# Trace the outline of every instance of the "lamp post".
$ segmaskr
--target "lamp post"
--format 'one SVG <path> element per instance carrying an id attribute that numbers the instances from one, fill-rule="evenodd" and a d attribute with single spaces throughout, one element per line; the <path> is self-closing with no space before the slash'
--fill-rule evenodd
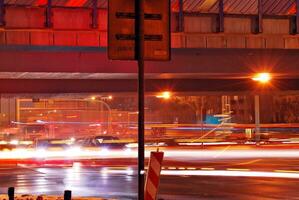
<path id="1" fill-rule="evenodd" d="M 96 97 L 91 97 L 91 100 L 95 102 L 101 103 L 101 116 L 102 118 L 102 114 L 103 108 L 102 110 L 103 106 L 102 108 L 103 104 L 107 109 L 109 113 L 107 121 L 107 132 L 109 133 L 111 128 L 112 118 L 112 112 L 110 107 L 105 101 L 94 98 Z M 111 100 L 112 98 L 112 96 L 110 96 L 107 98 Z M 85 100 L 80 100 L 83 101 Z"/>
<path id="2" fill-rule="evenodd" d="M 254 96 L 254 100 L 255 116 L 255 139 L 257 144 L 259 143 L 260 139 L 260 96 L 261 95 L 257 94 Z M 252 80 L 258 82 L 258 83 L 263 85 L 268 84 L 271 80 L 272 78 L 270 73 L 264 72 L 263 73 L 259 73 L 255 74 L 252 78 Z"/>
<path id="3" fill-rule="evenodd" d="M 255 115 L 255 138 L 256 142 L 259 142 L 260 140 L 260 97 L 259 95 L 255 95 L 254 98 Z"/>

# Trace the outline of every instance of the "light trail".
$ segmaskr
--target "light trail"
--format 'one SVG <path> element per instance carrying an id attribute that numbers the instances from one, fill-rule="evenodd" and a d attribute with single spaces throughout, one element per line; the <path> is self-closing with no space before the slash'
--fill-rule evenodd
<path id="1" fill-rule="evenodd" d="M 212 176 L 233 177 L 252 177 L 273 178 L 282 178 L 295 179 L 299 179 L 299 173 L 279 172 L 271 172 L 251 171 L 237 171 L 217 170 L 162 170 L 161 175 L 176 176 Z"/>
<path id="2" fill-rule="evenodd" d="M 278 170 L 270 171 L 252 171 L 245 169 L 234 169 L 220 170 L 216 170 L 213 168 L 203 168 L 200 170 L 190 169 L 164 169 L 161 171 L 161 175 L 168 176 L 205 176 L 238 177 L 250 177 L 271 178 L 278 178 L 295 179 L 299 179 L 299 171 L 276 171 Z M 136 174 L 132 168 L 120 169 L 105 168 L 100 172 L 103 174 L 107 176 L 107 175 L 112 174 L 116 174 L 131 175 Z"/>
<path id="3" fill-rule="evenodd" d="M 17 149 L 10 151 L 0 151 L 0 160 L 3 159 L 48 159 L 55 158 L 68 160 L 77 159 L 92 159 L 121 158 L 137 158 L 137 148 L 130 149 L 126 149 L 116 150 L 105 148 L 100 148 L 86 149 L 78 147 L 72 147 L 65 150 L 54 150 L 36 149 L 38 150 L 30 149 Z M 217 159 L 224 159 L 247 158 L 254 158 L 258 159 L 265 158 L 299 158 L 299 149 L 279 150 L 268 150 L 261 149 L 251 150 L 247 149 L 241 150 L 236 150 L 225 148 L 225 152 L 223 149 L 213 150 L 204 149 L 200 150 L 196 150 L 192 149 L 188 150 L 173 150 L 165 148 L 163 149 L 159 149 L 165 153 L 165 159 L 170 159 L 175 158 L 176 160 L 180 160 Z M 148 149 L 145 153 L 145 157 L 149 157 L 151 151 Z"/>

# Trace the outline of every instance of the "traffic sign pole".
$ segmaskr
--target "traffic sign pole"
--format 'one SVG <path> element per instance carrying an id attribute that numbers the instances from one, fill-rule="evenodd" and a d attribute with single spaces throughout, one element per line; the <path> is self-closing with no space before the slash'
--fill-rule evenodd
<path id="1" fill-rule="evenodd" d="M 145 177 L 144 170 L 144 50 L 145 52 L 144 43 L 144 16 L 145 0 L 135 0 L 135 56 L 137 60 L 138 64 L 138 200 L 144 200 L 144 185 L 145 180 L 144 175 Z"/>

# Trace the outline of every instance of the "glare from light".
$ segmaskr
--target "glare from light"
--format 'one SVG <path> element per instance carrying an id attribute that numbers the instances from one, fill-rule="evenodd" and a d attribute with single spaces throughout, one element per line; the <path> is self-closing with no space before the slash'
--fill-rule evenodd
<path id="1" fill-rule="evenodd" d="M 109 152 L 110 151 L 106 148 L 102 148 L 100 151 L 100 155 L 107 155 Z"/>
<path id="2" fill-rule="evenodd" d="M 36 150 L 36 154 L 35 157 L 38 158 L 43 158 L 47 157 L 47 151 L 45 149 L 41 148 L 40 148 Z"/>
<path id="3" fill-rule="evenodd" d="M 70 141 L 72 145 L 75 141 L 75 138 L 73 137 L 72 138 L 71 136 Z"/>
<path id="4" fill-rule="evenodd" d="M 14 140 L 10 141 L 10 144 L 13 145 L 18 145 L 19 143 L 19 141 L 17 140 Z"/>
<path id="5" fill-rule="evenodd" d="M 80 147 L 73 147 L 69 148 L 66 152 L 66 156 L 72 157 L 79 156 L 81 155 L 82 151 Z"/>
<path id="6" fill-rule="evenodd" d="M 124 154 L 127 155 L 131 154 L 132 152 L 131 148 L 127 148 L 124 150 Z"/>
<path id="7" fill-rule="evenodd" d="M 258 73 L 251 79 L 253 80 L 264 84 L 269 82 L 272 78 L 270 73 L 265 73 L 265 72 L 263 73 Z"/>
<path id="8" fill-rule="evenodd" d="M 81 167 L 81 163 L 77 162 L 74 162 L 73 165 L 73 169 L 76 169 L 74 170 L 79 171 Z"/>
<path id="9" fill-rule="evenodd" d="M 110 95 L 109 97 L 108 95 L 108 99 L 112 100 L 113 98 L 114 97 Z"/>
<path id="10" fill-rule="evenodd" d="M 19 144 L 24 145 L 29 145 L 33 144 L 33 141 L 20 141 Z"/>
<path id="11" fill-rule="evenodd" d="M 92 95 L 91 100 L 96 100 L 96 98 L 97 97 L 93 96 Z"/>
<path id="12" fill-rule="evenodd" d="M 126 171 L 126 173 L 129 177 L 129 175 L 134 175 L 134 170 L 130 168 L 129 167 Z"/>
<path id="13" fill-rule="evenodd" d="M 156 96 L 157 98 L 161 98 L 167 100 L 171 98 L 171 92 L 167 91 L 166 91 L 164 92 L 163 92 Z"/>
<path id="14" fill-rule="evenodd" d="M 129 148 L 137 148 L 138 147 L 138 143 L 131 143 L 124 145 Z"/>

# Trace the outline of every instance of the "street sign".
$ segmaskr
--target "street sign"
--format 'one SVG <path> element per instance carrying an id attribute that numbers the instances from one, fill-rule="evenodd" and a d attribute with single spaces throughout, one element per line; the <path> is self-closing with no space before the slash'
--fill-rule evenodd
<path id="1" fill-rule="evenodd" d="M 108 10 L 108 58 L 114 60 L 136 60 L 135 51 L 135 0 L 109 0 Z M 145 0 L 144 29 L 144 39 L 145 37 L 144 46 L 145 44 L 144 53 L 144 60 L 170 60 L 170 0 Z"/>

